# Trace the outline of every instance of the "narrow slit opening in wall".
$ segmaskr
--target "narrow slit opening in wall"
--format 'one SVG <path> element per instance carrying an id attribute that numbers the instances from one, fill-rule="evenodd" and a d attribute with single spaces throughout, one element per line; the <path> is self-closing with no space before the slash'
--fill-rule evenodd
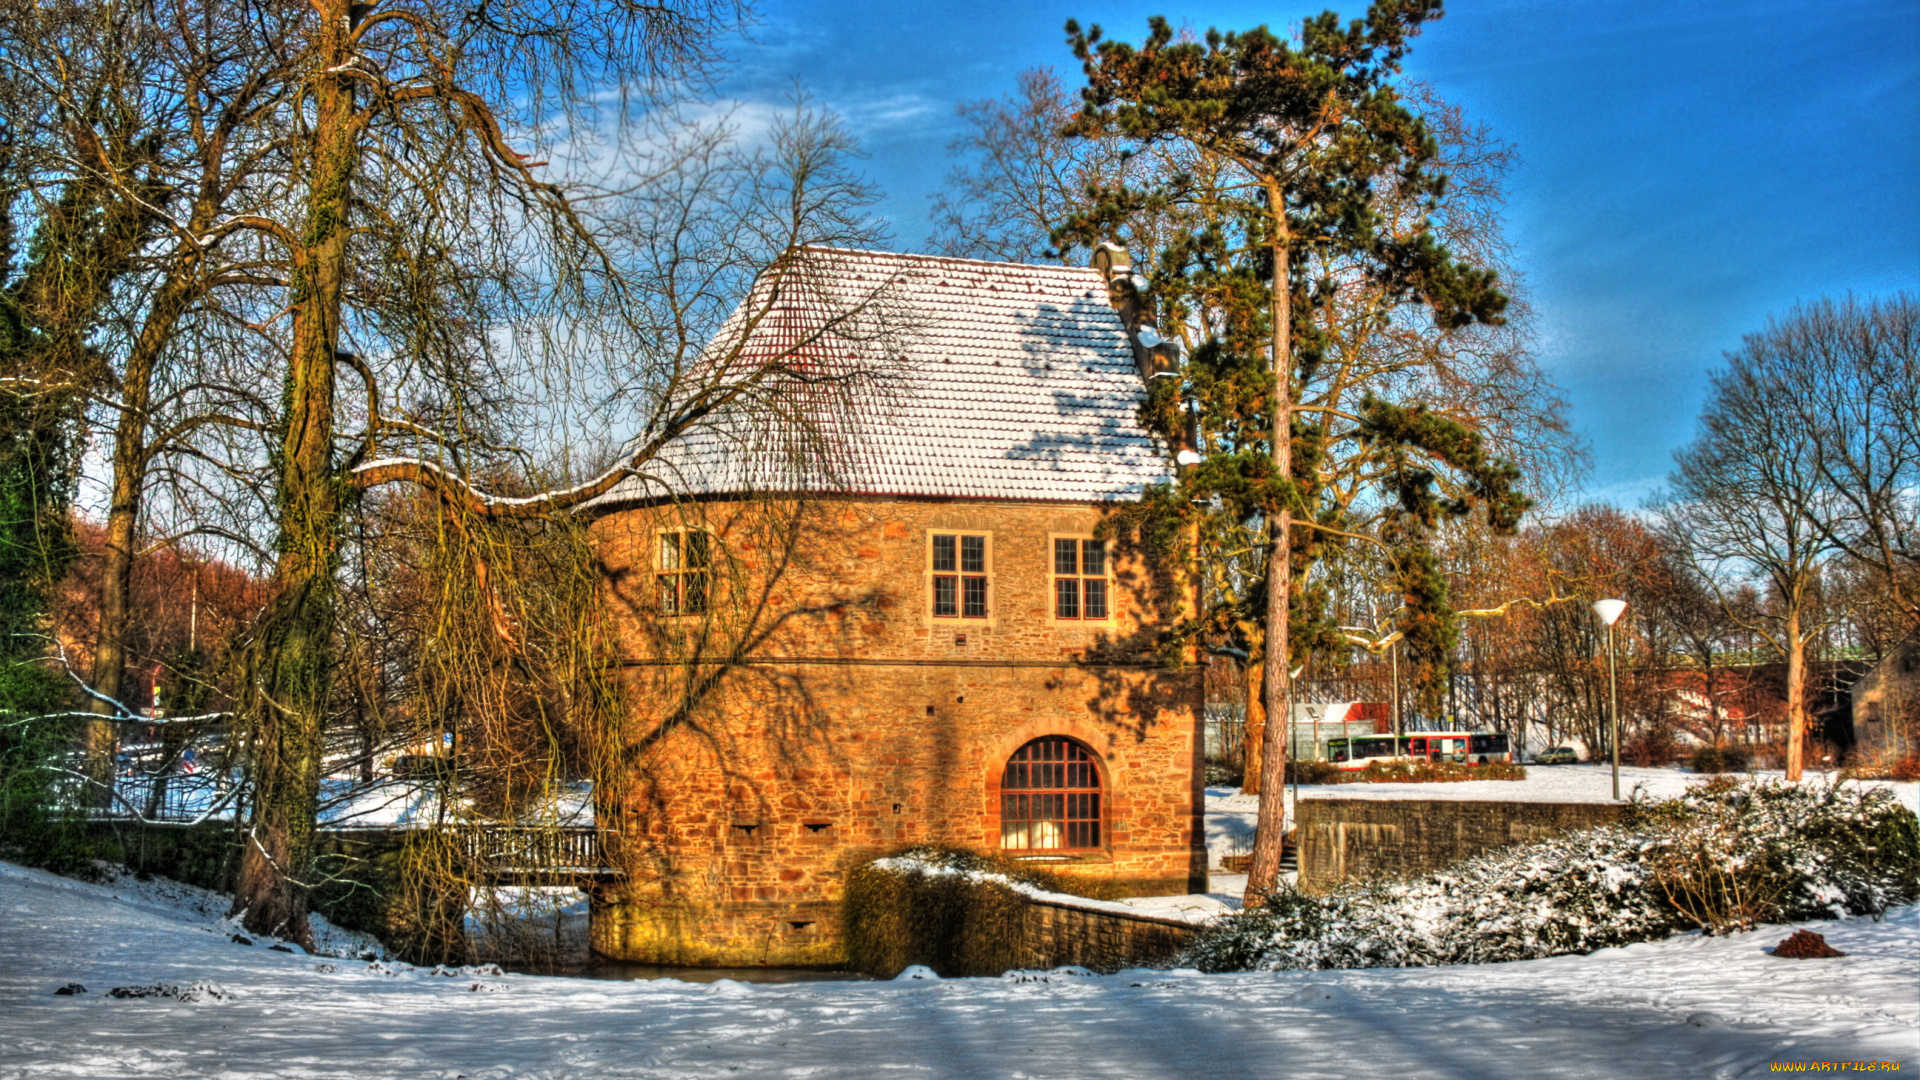
<path id="1" fill-rule="evenodd" d="M 808 929 L 813 925 L 813 921 L 809 920 L 788 920 L 789 928 L 795 931 L 800 931 Z"/>
<path id="2" fill-rule="evenodd" d="M 801 824 L 812 833 L 818 833 L 831 827 L 832 822 L 828 821 L 808 821 Z"/>

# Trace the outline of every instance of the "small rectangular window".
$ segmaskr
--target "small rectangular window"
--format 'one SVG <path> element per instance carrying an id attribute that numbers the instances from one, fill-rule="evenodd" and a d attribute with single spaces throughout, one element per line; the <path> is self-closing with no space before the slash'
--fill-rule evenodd
<path id="1" fill-rule="evenodd" d="M 1106 574 L 1106 555 L 1103 543 L 1090 539 L 1081 541 L 1084 556 L 1082 573 L 1090 577 L 1100 577 Z"/>
<path id="2" fill-rule="evenodd" d="M 1084 618 L 1092 620 L 1105 620 L 1109 615 L 1107 597 L 1108 582 L 1103 578 L 1088 578 L 1083 581 L 1084 595 Z"/>
<path id="3" fill-rule="evenodd" d="M 987 582 L 985 577 L 966 576 L 962 578 L 964 588 L 963 617 L 972 618 L 985 618 L 987 613 Z"/>
<path id="4" fill-rule="evenodd" d="M 1062 577 L 1055 580 L 1055 610 L 1057 618 L 1074 619 L 1079 618 L 1080 581 L 1076 578 Z"/>
<path id="5" fill-rule="evenodd" d="M 987 536 L 983 534 L 935 534 L 930 537 L 931 603 L 932 616 L 938 618 L 987 618 L 989 613 Z"/>
<path id="6" fill-rule="evenodd" d="M 1056 538 L 1054 542 L 1055 565 L 1054 570 L 1055 575 L 1076 575 L 1079 571 L 1079 541 L 1067 538 Z"/>
<path id="7" fill-rule="evenodd" d="M 961 536 L 961 572 L 968 574 L 984 574 L 986 570 L 985 549 L 985 536 Z"/>
<path id="8" fill-rule="evenodd" d="M 1107 620 L 1110 616 L 1110 593 L 1107 572 L 1108 556 L 1103 542 L 1092 538 L 1056 537 L 1053 541 L 1052 571 L 1054 582 L 1054 618 L 1064 620 Z"/>
<path id="9" fill-rule="evenodd" d="M 656 581 L 659 610 L 666 615 L 697 615 L 707 612 L 710 577 L 710 536 L 695 529 L 663 532 L 659 534 Z"/>

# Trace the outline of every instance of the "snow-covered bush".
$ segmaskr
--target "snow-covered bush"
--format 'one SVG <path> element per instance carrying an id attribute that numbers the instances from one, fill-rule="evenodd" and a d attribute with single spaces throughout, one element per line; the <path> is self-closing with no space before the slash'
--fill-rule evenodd
<path id="1" fill-rule="evenodd" d="M 1184 961 L 1206 971 L 1373 967 L 1496 962 L 1574 953 L 1659 938 L 1696 924 L 1712 932 L 1751 923 L 1882 913 L 1892 906 L 1920 899 L 1920 824 L 1885 789 L 1734 781 L 1722 778 L 1698 785 L 1676 800 L 1635 802 L 1622 823 L 1492 852 L 1410 883 L 1347 886 L 1319 897 L 1281 889 L 1258 908 L 1215 924 L 1199 934 Z"/>

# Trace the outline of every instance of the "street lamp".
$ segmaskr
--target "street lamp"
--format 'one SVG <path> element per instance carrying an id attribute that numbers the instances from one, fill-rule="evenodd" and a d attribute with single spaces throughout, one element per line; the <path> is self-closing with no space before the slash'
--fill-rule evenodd
<path id="1" fill-rule="evenodd" d="M 1594 601 L 1591 608 L 1607 630 L 1607 646 L 1609 666 L 1610 700 L 1610 735 L 1612 766 L 1612 798 L 1617 802 L 1620 798 L 1619 763 L 1619 724 L 1613 627 L 1627 606 L 1626 601 L 1615 599 L 1601 599 Z"/>

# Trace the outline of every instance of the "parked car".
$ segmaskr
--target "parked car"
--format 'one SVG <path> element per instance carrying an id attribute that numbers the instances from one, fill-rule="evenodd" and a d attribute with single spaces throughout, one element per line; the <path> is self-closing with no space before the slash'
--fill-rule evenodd
<path id="1" fill-rule="evenodd" d="M 1563 746 L 1550 748 L 1537 754 L 1534 759 L 1536 764 L 1546 765 L 1569 764 L 1577 763 L 1579 759 L 1577 752 L 1571 747 Z"/>

